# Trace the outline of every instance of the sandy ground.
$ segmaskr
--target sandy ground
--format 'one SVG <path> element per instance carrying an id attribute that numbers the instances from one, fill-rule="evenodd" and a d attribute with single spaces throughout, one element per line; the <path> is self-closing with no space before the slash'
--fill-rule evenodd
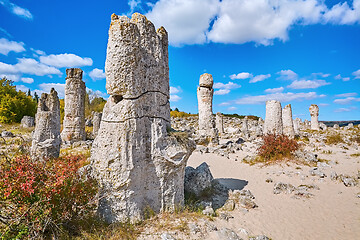
<path id="1" fill-rule="evenodd" d="M 326 147 L 332 154 L 319 154 L 320 158 L 330 160 L 330 166 L 322 170 L 328 176 L 324 178 L 309 175 L 310 167 L 297 164 L 264 166 L 258 164 L 251 166 L 240 161 L 244 153 L 240 152 L 231 156 L 230 159 L 214 154 L 202 154 L 194 152 L 188 162 L 189 166 L 196 167 L 203 162 L 208 163 L 214 178 L 221 178 L 223 183 L 234 189 L 249 189 L 255 197 L 258 208 L 247 211 L 235 210 L 229 213 L 234 217 L 226 221 L 216 217 L 215 224 L 219 227 L 225 227 L 233 230 L 241 237 L 246 239 L 250 236 L 263 234 L 273 239 L 360 239 L 360 199 L 358 195 L 360 191 L 359 185 L 355 187 L 346 187 L 341 181 L 332 181 L 329 174 L 334 171 L 338 174 L 347 174 L 353 176 L 360 170 L 360 157 L 353 157 L 349 155 L 358 151 L 348 151 L 333 147 Z M 321 190 L 313 189 L 309 191 L 315 196 L 309 198 L 294 199 L 293 194 L 273 194 L 273 187 L 276 182 L 290 183 L 295 186 L 316 184 Z M 206 239 L 218 239 L 216 232 L 212 232 Z M 269 178 L 273 179 L 272 183 L 265 182 Z M 248 234 L 243 234 L 245 229 Z"/>

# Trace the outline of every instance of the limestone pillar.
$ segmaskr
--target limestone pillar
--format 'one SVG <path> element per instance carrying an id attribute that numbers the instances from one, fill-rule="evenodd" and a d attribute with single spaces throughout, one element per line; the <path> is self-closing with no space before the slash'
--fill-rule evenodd
<path id="1" fill-rule="evenodd" d="M 319 111 L 319 107 L 317 105 L 313 104 L 309 107 L 309 109 L 311 117 L 311 130 L 320 130 L 318 119 Z"/>
<path id="2" fill-rule="evenodd" d="M 93 125 L 93 136 L 96 137 L 99 129 L 100 127 L 101 120 L 102 116 L 102 113 L 98 112 L 94 112 L 93 115 L 92 121 Z"/>
<path id="3" fill-rule="evenodd" d="M 216 115 L 216 128 L 219 134 L 224 134 L 223 119 L 223 115 L 219 112 L 217 112 Z"/>
<path id="4" fill-rule="evenodd" d="M 295 137 L 295 133 L 293 121 L 292 115 L 292 111 L 291 104 L 287 104 L 282 110 L 282 114 L 283 130 L 283 134 L 287 135 L 288 137 L 293 138 Z"/>
<path id="5" fill-rule="evenodd" d="M 61 135 L 62 140 L 71 142 L 82 141 L 86 140 L 85 123 L 85 99 L 86 91 L 85 84 L 82 80 L 83 71 L 78 68 L 71 68 L 66 70 L 67 78 L 66 76 L 65 95 L 64 101 L 65 103 L 64 112 L 63 129 Z"/>
<path id="6" fill-rule="evenodd" d="M 92 146 L 91 155 L 91 166 L 100 184 L 100 200 L 97 213 L 108 222 L 129 221 L 133 222 L 142 219 L 144 210 L 148 208 L 156 212 L 171 210 L 184 203 L 184 173 L 187 160 L 195 147 L 194 142 L 181 135 L 169 135 L 168 130 L 170 126 L 169 83 L 168 50 L 168 36 L 166 30 L 162 27 L 156 31 L 153 24 L 142 15 L 135 12 L 130 20 L 127 16 L 112 15 L 107 50 L 107 54 L 105 66 L 107 92 L 110 96 L 104 107 L 100 127 Z"/>
<path id="7" fill-rule="evenodd" d="M 60 132 L 60 104 L 59 99 L 57 93 L 53 87 L 49 94 L 43 93 L 39 101 L 36 116 L 36 124 L 35 129 L 33 135 L 32 146 L 30 152 L 32 158 L 36 159 L 40 159 L 55 158 L 59 157 L 61 141 Z"/>
<path id="8" fill-rule="evenodd" d="M 281 134 L 283 133 L 282 112 L 281 102 L 274 100 L 269 100 L 267 101 L 266 102 L 266 115 L 264 125 L 264 134 Z"/>
<path id="9" fill-rule="evenodd" d="M 215 126 L 215 122 L 213 116 L 212 108 L 213 92 L 214 92 L 213 87 L 213 78 L 211 74 L 205 73 L 200 76 L 199 85 L 197 92 L 198 104 L 199 118 L 199 135 L 201 136 L 210 137 L 212 141 L 217 141 L 217 134 Z"/>
<path id="10" fill-rule="evenodd" d="M 300 134 L 300 130 L 301 126 L 302 123 L 300 118 L 296 118 L 293 122 L 294 125 L 294 129 L 295 135 L 299 135 Z"/>

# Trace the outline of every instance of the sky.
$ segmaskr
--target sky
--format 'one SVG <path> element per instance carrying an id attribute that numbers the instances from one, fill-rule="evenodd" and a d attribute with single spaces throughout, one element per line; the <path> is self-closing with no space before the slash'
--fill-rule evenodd
<path id="1" fill-rule="evenodd" d="M 83 78 L 89 91 L 98 96 L 107 97 L 105 86 L 106 81 L 104 70 L 110 17 L 112 13 L 130 16 L 135 12 L 143 13 L 158 28 L 163 25 L 169 33 L 170 106 L 186 112 L 197 113 L 197 100 L 196 91 L 201 73 L 212 73 L 214 84 L 213 112 L 232 113 L 265 117 L 265 101 L 273 99 L 281 101 L 283 107 L 288 104 L 292 104 L 293 118 L 310 119 L 309 108 L 311 104 L 319 104 L 319 120 L 360 120 L 360 0 L 347 1 L 327 0 L 126 0 L 78 1 L 18 0 L 0 0 L 0 76 L 13 80 L 18 90 L 41 93 L 48 92 L 53 87 L 58 91 L 60 99 L 64 97 L 65 74 L 66 68 L 79 67 L 85 72 Z"/>

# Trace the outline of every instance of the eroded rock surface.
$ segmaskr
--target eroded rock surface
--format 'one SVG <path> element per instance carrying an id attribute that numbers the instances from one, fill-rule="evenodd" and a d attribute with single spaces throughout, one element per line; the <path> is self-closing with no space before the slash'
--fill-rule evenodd
<path id="1" fill-rule="evenodd" d="M 31 154 L 32 158 L 38 159 L 55 158 L 59 156 L 60 150 L 61 141 L 60 132 L 60 106 L 59 99 L 57 93 L 53 87 L 49 94 L 43 93 L 39 101 L 36 116 L 36 125 L 34 130 L 31 150 Z"/>
<path id="2" fill-rule="evenodd" d="M 289 137 L 294 138 L 295 136 L 294 123 L 293 125 L 292 111 L 291 104 L 287 104 L 282 110 L 282 114 L 283 130 L 283 134 L 287 135 Z"/>
<path id="3" fill-rule="evenodd" d="M 319 122 L 318 121 L 319 111 L 319 107 L 317 105 L 313 104 L 309 107 L 309 111 L 311 116 L 311 130 L 320 130 Z"/>
<path id="4" fill-rule="evenodd" d="M 21 121 L 21 127 L 26 128 L 34 127 L 35 125 L 35 121 L 34 117 L 28 116 L 24 116 Z"/>
<path id="5" fill-rule="evenodd" d="M 283 132 L 282 111 L 281 103 L 279 101 L 273 100 L 268 100 L 270 101 L 266 101 L 266 114 L 264 126 L 264 134 L 282 134 Z"/>
<path id="6" fill-rule="evenodd" d="M 142 15 L 135 13 L 130 20 L 127 16 L 112 15 L 107 50 L 107 57 L 105 66 L 107 91 L 110 96 L 104 108 L 99 131 L 94 141 L 91 153 L 91 163 L 94 175 L 100 182 L 100 200 L 98 212 L 107 222 L 125 221 L 129 220 L 133 222 L 142 219 L 143 211 L 148 208 L 156 212 L 171 210 L 184 202 L 184 173 L 187 160 L 195 147 L 194 143 L 185 136 L 176 132 L 169 134 L 170 126 L 168 47 L 168 36 L 166 30 L 162 27 L 155 31 L 154 25 Z"/>

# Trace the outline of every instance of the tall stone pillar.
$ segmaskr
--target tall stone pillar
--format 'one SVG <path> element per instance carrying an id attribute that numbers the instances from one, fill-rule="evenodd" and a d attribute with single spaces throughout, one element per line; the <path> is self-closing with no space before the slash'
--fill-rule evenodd
<path id="1" fill-rule="evenodd" d="M 219 112 L 217 112 L 216 115 L 216 128 L 219 134 L 224 134 L 223 119 L 223 115 Z"/>
<path id="2" fill-rule="evenodd" d="M 282 112 L 281 102 L 274 100 L 269 100 L 267 101 L 266 102 L 266 115 L 264 125 L 264 134 L 275 134 L 280 135 L 278 134 L 283 134 Z"/>
<path id="3" fill-rule="evenodd" d="M 283 130 L 283 134 L 287 135 L 288 137 L 293 138 L 295 137 L 295 133 L 293 121 L 292 115 L 292 111 L 291 104 L 287 104 L 282 110 L 282 114 Z"/>
<path id="4" fill-rule="evenodd" d="M 130 20 L 127 16 L 112 15 L 107 50 L 107 54 L 105 66 L 107 92 L 110 96 L 104 107 L 99 132 L 93 143 L 91 153 L 91 163 L 93 174 L 98 180 L 100 184 L 100 199 L 97 213 L 108 222 L 129 221 L 134 222 L 141 219 L 145 210 L 149 208 L 156 212 L 173 210 L 184 202 L 184 173 L 187 161 L 195 146 L 194 142 L 181 135 L 171 135 L 167 132 L 170 127 L 169 80 L 168 53 L 168 36 L 166 30 L 162 27 L 156 31 L 153 24 L 142 15 L 135 12 Z"/>
<path id="5" fill-rule="evenodd" d="M 85 123 L 85 99 L 86 91 L 85 84 L 82 80 L 83 71 L 78 68 L 71 68 L 66 70 L 67 78 L 66 76 L 65 94 L 64 103 L 65 101 L 64 114 L 63 129 L 61 135 L 62 140 L 71 142 L 82 141 L 86 140 Z"/>
<path id="6" fill-rule="evenodd" d="M 30 152 L 32 158 L 36 159 L 40 159 L 55 158 L 59 157 L 61 141 L 60 132 L 60 104 L 59 99 L 57 93 L 53 87 L 49 94 L 43 93 L 39 101 L 36 116 L 36 124 L 35 129 L 33 135 L 32 146 Z"/>
<path id="7" fill-rule="evenodd" d="M 302 123 L 300 118 L 296 118 L 293 122 L 295 135 L 299 135 L 300 133 L 301 125 Z"/>
<path id="8" fill-rule="evenodd" d="M 318 119 L 319 111 L 319 107 L 317 105 L 313 104 L 309 107 L 309 111 L 311 116 L 311 130 L 320 130 Z"/>
<path id="9" fill-rule="evenodd" d="M 102 116 L 102 113 L 98 112 L 94 112 L 93 115 L 92 121 L 93 125 L 93 136 L 96 137 L 99 129 L 100 127 L 101 120 Z"/>
<path id="10" fill-rule="evenodd" d="M 205 73 L 200 76 L 199 85 L 197 92 L 198 104 L 199 118 L 199 135 L 201 136 L 210 137 L 212 141 L 217 142 L 217 132 L 215 127 L 215 123 L 212 110 L 213 91 L 213 78 L 211 74 Z"/>

